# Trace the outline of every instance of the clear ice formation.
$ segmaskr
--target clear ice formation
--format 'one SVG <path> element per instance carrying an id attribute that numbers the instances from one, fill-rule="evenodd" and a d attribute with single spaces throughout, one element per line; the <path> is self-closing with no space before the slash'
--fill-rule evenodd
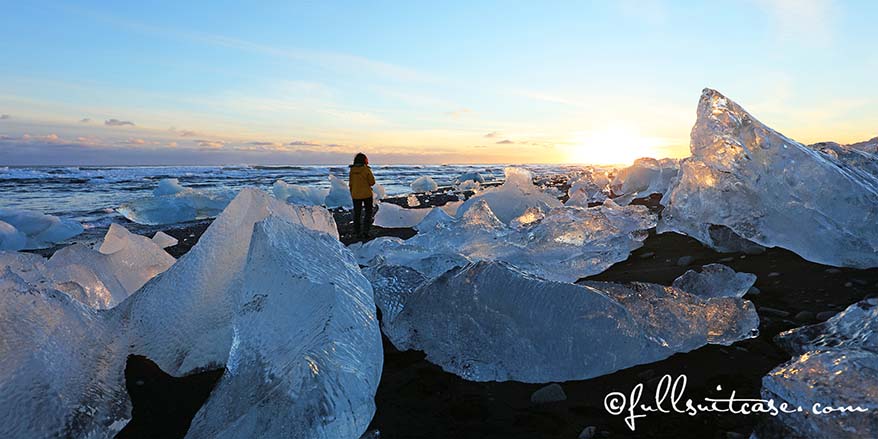
<path id="1" fill-rule="evenodd" d="M 453 183 L 456 185 L 469 181 L 480 184 L 485 182 L 485 178 L 479 173 L 474 171 L 472 172 L 468 172 L 464 173 L 457 177 L 455 179 Z"/>
<path id="2" fill-rule="evenodd" d="M 586 379 L 636 365 L 657 361 L 679 352 L 686 352 L 710 343 L 727 345 L 756 335 L 759 321 L 752 303 L 737 297 L 702 298 L 676 288 L 644 283 L 619 284 L 606 282 L 562 283 L 540 279 L 503 262 L 476 262 L 447 272 L 427 283 L 417 271 L 404 267 L 383 265 L 368 268 L 365 274 L 372 279 L 378 305 L 382 309 L 384 332 L 397 348 L 424 350 L 428 360 L 468 380 L 491 381 L 553 382 Z"/>
<path id="3" fill-rule="evenodd" d="M 756 281 L 757 276 L 750 273 L 739 273 L 725 265 L 715 263 L 702 266 L 700 272 L 693 270 L 689 270 L 675 280 L 672 286 L 703 298 L 720 297 L 743 297 Z"/>
<path id="4" fill-rule="evenodd" d="M 353 204 L 348 184 L 343 180 L 333 175 L 329 175 L 330 185 L 330 189 L 324 200 L 324 204 L 328 209 L 339 208 L 347 209 L 349 210 L 353 208 Z"/>
<path id="5" fill-rule="evenodd" d="M 166 248 L 174 246 L 178 244 L 178 240 L 175 238 L 161 231 L 157 231 L 151 240 L 161 248 Z"/>
<path id="6" fill-rule="evenodd" d="M 551 280 L 571 282 L 586 276 L 599 273 L 615 263 L 626 259 L 630 252 L 642 246 L 648 229 L 655 226 L 655 217 L 643 206 L 619 206 L 609 200 L 604 205 L 591 208 L 561 207 L 550 210 L 539 219 L 530 218 L 536 210 L 527 210 L 514 222 L 518 227 L 508 226 L 495 216 L 486 199 L 477 199 L 462 215 L 450 221 L 434 217 L 418 226 L 418 234 L 406 241 L 383 237 L 351 248 L 364 265 L 375 265 L 381 261 L 393 265 L 402 265 L 422 271 L 421 267 L 438 258 L 451 261 L 505 261 L 529 273 Z M 437 264 L 429 270 L 440 270 L 431 277 L 453 267 Z M 405 212 L 427 209 L 400 209 Z M 471 200 L 463 204 L 462 210 Z"/>
<path id="7" fill-rule="evenodd" d="M 432 192 L 438 189 L 438 185 L 431 177 L 427 176 L 422 176 L 413 181 L 411 185 L 411 190 L 414 192 Z"/>
<path id="8" fill-rule="evenodd" d="M 679 164 L 678 160 L 666 158 L 658 160 L 653 158 L 641 158 L 634 161 L 632 166 L 619 170 L 610 184 L 610 188 L 615 196 L 614 201 L 622 205 L 630 203 L 634 199 L 648 196 L 655 193 L 660 194 L 666 194 L 670 188 L 679 171 Z"/>
<path id="9" fill-rule="evenodd" d="M 182 187 L 176 179 L 165 179 L 160 181 L 152 196 L 141 198 L 122 204 L 117 210 L 121 215 L 136 223 L 150 225 L 164 225 L 215 217 L 226 207 L 234 196 L 234 191 L 220 190 L 211 191 Z"/>
<path id="10" fill-rule="evenodd" d="M 726 228 L 734 235 L 765 247 L 783 247 L 810 261 L 830 265 L 862 268 L 878 266 L 878 195 L 878 173 L 848 160 L 842 160 L 794 141 L 762 124 L 737 104 L 712 89 L 704 89 L 698 108 L 698 117 L 691 136 L 691 157 L 681 160 L 678 178 L 662 200 L 664 208 L 658 230 L 684 233 L 722 251 L 727 247 L 712 236 L 711 230 L 718 226 Z"/>
<path id="11" fill-rule="evenodd" d="M 309 186 L 289 184 L 279 179 L 272 185 L 272 191 L 275 197 L 291 204 L 295 204 L 307 206 L 318 206 L 322 205 L 329 192 L 328 190 Z"/>
<path id="12" fill-rule="evenodd" d="M 588 207 L 590 203 L 601 203 L 608 198 L 608 191 L 609 179 L 605 172 L 601 172 L 593 169 L 588 169 L 582 174 L 572 179 L 568 193 L 568 199 L 565 203 L 566 206 Z"/>
<path id="13" fill-rule="evenodd" d="M 508 224 L 514 219 L 522 215 L 529 207 L 537 207 L 544 211 L 563 206 L 557 198 L 545 193 L 533 184 L 533 177 L 530 171 L 519 168 L 509 167 L 505 169 L 506 181 L 500 186 L 484 190 L 475 195 L 465 202 L 458 211 L 458 218 L 482 200 L 486 201 L 492 212 L 504 223 Z"/>
<path id="14" fill-rule="evenodd" d="M 48 247 L 55 243 L 59 243 L 82 233 L 84 229 L 79 223 L 71 220 L 61 219 L 52 215 L 47 215 L 37 212 L 7 208 L 0 208 L 0 250 L 15 251 L 26 249 L 35 249 Z"/>
<path id="15" fill-rule="evenodd" d="M 449 202 L 442 206 L 429 208 L 420 208 L 414 209 L 406 208 L 390 203 L 380 203 L 374 219 L 374 225 L 386 228 L 417 228 L 421 222 L 430 217 L 431 213 L 437 210 L 443 212 L 447 216 L 454 216 L 462 202 Z M 436 213 L 428 222 L 432 223 L 438 218 L 443 218 Z"/>
<path id="16" fill-rule="evenodd" d="M 47 261 L 40 256 L 23 253 L 0 253 L 0 270 L 7 266 L 14 273 L 28 282 L 52 288 L 65 293 L 84 304 L 97 309 L 107 309 L 115 306 L 137 290 L 150 279 L 168 269 L 176 260 L 152 239 L 130 233 L 121 226 L 113 223 L 107 232 L 99 251 L 78 243 L 60 249 Z"/>
<path id="17" fill-rule="evenodd" d="M 371 286 L 361 274 L 354 258 L 339 242 L 333 218 L 324 208 L 289 205 L 254 189 L 245 189 L 235 198 L 186 255 L 115 308 L 99 312 L 40 282 L 30 282 L 7 267 L 0 274 L 0 371 L 0 437 L 112 437 L 130 419 L 131 407 L 125 388 L 124 369 L 128 354 L 145 355 L 171 375 L 183 375 L 208 368 L 223 367 L 227 369 L 209 398 L 193 420 L 187 437 L 357 437 L 365 431 L 374 412 L 374 399 L 383 360 Z"/>
<path id="18" fill-rule="evenodd" d="M 870 410 L 864 413 L 836 413 L 816 415 L 804 413 L 782 413 L 771 421 L 794 435 L 817 438 L 872 437 L 878 436 L 878 299 L 871 298 L 856 303 L 824 322 L 783 332 L 777 338 L 777 342 L 796 357 L 777 367 L 762 378 L 762 398 L 774 398 L 777 403 L 786 402 L 793 407 L 800 406 L 807 411 L 812 410 L 814 403 L 820 403 L 822 407 L 860 407 Z"/>

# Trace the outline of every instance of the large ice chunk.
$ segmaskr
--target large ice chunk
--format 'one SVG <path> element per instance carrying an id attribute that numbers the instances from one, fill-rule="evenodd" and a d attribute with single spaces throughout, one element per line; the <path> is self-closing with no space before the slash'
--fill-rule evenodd
<path id="1" fill-rule="evenodd" d="M 343 180 L 333 175 L 329 175 L 330 185 L 330 189 L 324 200 L 324 203 L 327 208 L 337 208 L 352 209 L 353 205 L 348 184 Z"/>
<path id="2" fill-rule="evenodd" d="M 75 298 L 95 308 L 110 308 L 116 305 L 135 292 L 150 279 L 174 265 L 175 259 L 149 238 L 131 233 L 118 224 L 112 224 L 109 229 L 98 251 L 81 244 L 75 244 L 56 251 L 46 264 L 50 278 L 56 282 L 72 282 L 82 287 L 85 296 Z"/>
<path id="3" fill-rule="evenodd" d="M 674 288 L 642 283 L 622 284 L 588 281 L 581 285 L 541 280 L 500 262 L 480 262 L 451 270 L 411 292 L 405 284 L 390 287 L 402 290 L 394 302 L 385 299 L 385 334 L 400 349 L 424 350 L 428 360 L 466 379 L 477 381 L 503 381 L 544 382 L 586 379 L 635 365 L 652 362 L 711 343 L 729 344 L 756 335 L 758 317 L 751 302 L 736 297 L 702 298 Z M 395 273 L 377 278 L 407 278 Z M 388 288 L 383 284 L 376 284 L 375 288 Z"/>
<path id="4" fill-rule="evenodd" d="M 469 181 L 476 183 L 484 183 L 485 179 L 480 173 L 475 171 L 467 172 L 460 175 L 454 179 L 454 184 L 457 185 Z"/>
<path id="5" fill-rule="evenodd" d="M 632 165 L 617 172 L 610 186 L 613 193 L 618 198 L 614 199 L 618 204 L 629 204 L 633 199 L 648 196 L 655 193 L 660 194 L 667 193 L 679 171 L 679 164 L 677 160 L 667 158 L 659 160 L 652 158 L 639 158 Z"/>
<path id="6" fill-rule="evenodd" d="M 675 231 L 687 234 L 710 246 L 724 250 L 723 243 L 713 238 L 711 231 L 718 226 L 724 227 L 740 237 L 766 247 L 778 246 L 788 249 L 811 261 L 837 266 L 866 267 L 878 266 L 878 229 L 874 225 L 878 219 L 878 176 L 844 160 L 834 160 L 825 154 L 794 141 L 762 124 L 738 105 L 714 90 L 704 89 L 698 108 L 698 117 L 692 132 L 691 150 L 692 156 L 680 162 L 680 174 L 672 190 L 662 198 L 665 207 L 658 231 Z"/>
<path id="7" fill-rule="evenodd" d="M 619 206 L 609 200 L 605 205 L 586 209 L 571 207 L 553 208 L 540 219 L 526 220 L 519 218 L 516 229 L 506 225 L 495 216 L 485 199 L 478 199 L 456 221 L 438 221 L 429 226 L 418 227 L 418 235 L 405 241 L 375 240 L 352 249 L 359 255 L 380 254 L 385 263 L 416 268 L 427 258 L 443 255 L 465 260 L 496 260 L 508 262 L 527 272 L 547 279 L 571 282 L 586 276 L 599 273 L 615 263 L 626 259 L 631 251 L 642 246 L 648 229 L 655 226 L 655 217 L 643 206 Z M 372 249 L 380 247 L 380 252 Z"/>
<path id="8" fill-rule="evenodd" d="M 52 215 L 47 215 L 37 212 L 7 208 L 0 208 L 0 250 L 8 250 L 15 251 L 25 249 L 34 249 L 47 247 L 54 243 L 59 243 L 78 235 L 83 232 L 83 227 L 77 222 L 71 220 L 61 219 Z"/>
<path id="9" fill-rule="evenodd" d="M 328 190 L 315 187 L 291 184 L 289 184 L 279 179 L 273 184 L 272 188 L 274 196 L 291 204 L 308 205 L 322 205 L 329 192 Z"/>
<path id="10" fill-rule="evenodd" d="M 123 204 L 116 210 L 131 221 L 142 224 L 155 225 L 171 224 L 214 217 L 220 213 L 228 204 L 234 196 L 234 192 L 227 190 L 205 190 L 182 187 L 176 179 L 168 179 L 160 181 L 152 196 L 137 199 Z"/>
<path id="11" fill-rule="evenodd" d="M 309 232 L 304 227 L 270 216 L 256 225 L 244 272 L 235 285 L 242 289 L 235 299 L 235 314 L 232 320 L 233 338 L 226 365 L 227 371 L 194 419 L 188 437 L 264 437 L 357 438 L 364 432 L 375 412 L 374 395 L 381 375 L 383 356 L 371 288 L 361 274 L 351 254 L 329 235 Z"/>
<path id="12" fill-rule="evenodd" d="M 413 181 L 411 185 L 411 190 L 414 192 L 430 192 L 434 191 L 438 189 L 438 185 L 431 177 L 427 176 L 422 176 Z"/>
<path id="13" fill-rule="evenodd" d="M 533 178 L 530 171 L 519 168 L 510 167 L 506 170 L 506 181 L 499 187 L 487 189 L 475 195 L 464 203 L 458 211 L 458 217 L 476 205 L 479 201 L 484 200 L 497 217 L 503 222 L 507 224 L 524 213 L 529 207 L 536 207 L 546 211 L 562 205 L 558 199 L 543 192 L 533 184 Z"/>
<path id="14" fill-rule="evenodd" d="M 779 343 L 796 356 L 790 361 L 777 367 L 762 379 L 762 397 L 775 399 L 779 403 L 786 402 L 793 407 L 801 407 L 809 413 L 817 402 L 822 407 L 859 407 L 869 412 L 836 412 L 817 415 L 800 412 L 779 414 L 770 424 L 778 424 L 786 433 L 806 437 L 836 438 L 841 437 L 875 437 L 878 433 L 878 299 L 867 299 L 851 306 L 842 312 L 822 323 L 786 331 L 777 337 Z"/>
<path id="15" fill-rule="evenodd" d="M 338 242 L 332 217 L 324 208 L 292 206 L 254 189 L 244 189 L 208 229 L 195 247 L 161 276 L 154 279 L 114 309 L 99 313 L 52 289 L 34 286 L 7 268 L 0 275 L 0 330 L 4 334 L 0 347 L 0 434 L 4 437 L 112 437 L 130 417 L 130 402 L 125 391 L 123 371 L 128 354 L 146 355 L 164 370 L 176 376 L 211 367 L 226 367 L 226 372 L 192 423 L 189 437 L 357 437 L 366 429 L 374 409 L 374 394 L 380 376 L 382 356 L 370 285 L 360 273 L 351 254 Z"/>
<path id="16" fill-rule="evenodd" d="M 404 228 L 413 227 L 426 217 L 431 209 L 412 209 L 404 208 L 392 203 L 380 203 L 373 222 L 377 226 L 387 228 Z"/>

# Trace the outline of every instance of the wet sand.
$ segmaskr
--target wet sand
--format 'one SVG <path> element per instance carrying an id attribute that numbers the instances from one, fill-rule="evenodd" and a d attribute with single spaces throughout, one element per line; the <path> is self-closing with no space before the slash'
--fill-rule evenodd
<path id="1" fill-rule="evenodd" d="M 653 230 L 640 248 L 627 259 L 588 279 L 606 281 L 642 281 L 667 285 L 688 269 L 711 263 L 723 263 L 738 271 L 756 274 L 758 293 L 745 296 L 755 304 L 761 319 L 759 336 L 727 347 L 711 345 L 655 363 L 633 367 L 593 379 L 560 383 L 568 398 L 564 401 L 540 405 L 530 403 L 531 394 L 545 385 L 510 382 L 479 383 L 466 381 L 426 361 L 423 353 L 414 351 L 400 352 L 384 339 L 385 363 L 376 398 L 377 411 L 369 429 L 379 429 L 382 438 L 577 438 L 585 428 L 593 425 L 596 437 L 674 438 L 678 437 L 723 438 L 748 437 L 762 417 L 754 415 L 714 414 L 702 413 L 694 417 L 678 414 L 653 414 L 637 420 L 637 432 L 630 432 L 620 416 L 611 416 L 602 407 L 605 395 L 616 390 L 627 394 L 636 383 L 645 383 L 644 400 L 652 396 L 661 376 L 687 374 L 689 381 L 685 397 L 698 401 L 706 397 L 727 398 L 734 389 L 737 398 L 759 398 L 762 376 L 791 357 L 772 341 L 780 331 L 817 322 L 864 298 L 878 295 L 878 269 L 861 270 L 830 267 L 806 261 L 787 250 L 772 248 L 760 254 L 717 253 L 689 237 L 673 233 L 657 235 Z M 172 379 L 161 376 L 163 372 L 142 365 L 132 368 L 151 378 L 131 393 L 136 409 L 130 426 L 125 429 L 125 437 L 183 436 L 188 424 L 163 411 L 146 409 L 166 405 L 167 394 L 198 401 L 220 376 L 217 372 Z M 168 249 L 175 257 L 186 253 L 209 224 L 207 220 L 164 231 L 180 240 L 178 245 Z M 351 235 L 350 214 L 334 211 L 343 243 L 356 241 Z M 409 237 L 416 233 L 410 229 L 386 229 L 375 227 L 370 237 L 387 236 Z M 638 200 L 656 210 L 658 198 Z M 449 201 L 424 198 L 421 204 L 434 205 Z M 168 423 L 176 425 L 176 430 L 165 428 Z"/>

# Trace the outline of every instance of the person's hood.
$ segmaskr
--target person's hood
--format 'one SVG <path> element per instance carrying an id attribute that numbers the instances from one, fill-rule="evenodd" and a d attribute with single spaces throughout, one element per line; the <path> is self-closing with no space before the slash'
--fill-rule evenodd
<path id="1" fill-rule="evenodd" d="M 352 164 L 348 166 L 351 168 L 360 167 L 364 167 L 367 165 L 363 164 Z"/>

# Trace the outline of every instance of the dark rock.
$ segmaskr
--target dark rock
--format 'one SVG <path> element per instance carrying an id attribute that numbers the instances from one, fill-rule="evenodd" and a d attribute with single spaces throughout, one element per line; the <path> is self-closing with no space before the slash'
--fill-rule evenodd
<path id="1" fill-rule="evenodd" d="M 588 426 L 583 429 L 581 433 L 579 434 L 578 439 L 592 439 L 596 437 L 597 433 L 597 427 L 593 426 Z"/>
<path id="2" fill-rule="evenodd" d="M 695 258 L 687 255 L 688 256 L 683 256 L 678 259 L 676 264 L 679 266 L 684 267 L 691 265 L 694 261 Z"/>
<path id="3" fill-rule="evenodd" d="M 535 391 L 531 396 L 531 403 L 536 404 L 544 404 L 563 401 L 567 399 L 567 397 L 562 387 L 556 383 L 552 383 Z"/>
<path id="4" fill-rule="evenodd" d="M 758 312 L 777 317 L 784 318 L 790 315 L 789 312 L 768 307 L 762 307 L 758 308 Z"/>

